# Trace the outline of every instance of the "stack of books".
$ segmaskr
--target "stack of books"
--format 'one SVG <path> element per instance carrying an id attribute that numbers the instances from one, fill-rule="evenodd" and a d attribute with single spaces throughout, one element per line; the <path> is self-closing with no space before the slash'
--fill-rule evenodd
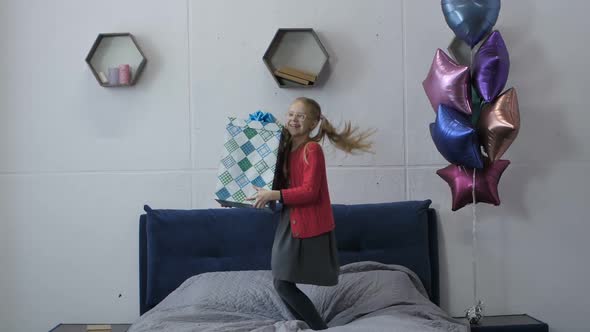
<path id="1" fill-rule="evenodd" d="M 112 328 L 110 324 L 94 324 L 92 325 L 87 325 L 87 332 L 111 332 L 112 330 Z"/>
<path id="2" fill-rule="evenodd" d="M 316 82 L 317 75 L 306 72 L 293 68 L 284 66 L 286 67 L 281 67 L 275 70 L 274 74 L 278 77 L 285 80 L 295 83 L 303 85 L 312 85 Z"/>

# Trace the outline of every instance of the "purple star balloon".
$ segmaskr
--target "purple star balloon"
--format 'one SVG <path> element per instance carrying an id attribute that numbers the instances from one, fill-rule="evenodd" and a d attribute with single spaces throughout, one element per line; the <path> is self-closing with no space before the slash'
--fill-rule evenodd
<path id="1" fill-rule="evenodd" d="M 469 67 L 457 64 L 445 52 L 438 48 L 428 74 L 422 84 L 426 93 L 435 112 L 437 111 L 440 104 L 446 105 L 469 115 L 472 113 L 470 102 L 471 98 L 470 73 Z"/>
<path id="2" fill-rule="evenodd" d="M 482 44 L 473 59 L 473 74 L 474 84 L 480 95 L 486 102 L 490 102 L 500 94 L 504 88 L 508 78 L 510 63 L 508 51 L 504 41 L 499 31 L 493 31 Z"/>
<path id="3" fill-rule="evenodd" d="M 473 187 L 473 170 L 452 164 L 444 168 L 437 170 L 437 173 L 450 187 L 452 195 L 452 211 L 457 211 L 468 204 L 473 203 L 472 193 Z M 496 205 L 500 205 L 500 200 L 498 192 L 498 184 L 503 173 L 510 163 L 510 160 L 497 160 L 481 170 L 476 170 L 475 179 L 475 201 Z"/>

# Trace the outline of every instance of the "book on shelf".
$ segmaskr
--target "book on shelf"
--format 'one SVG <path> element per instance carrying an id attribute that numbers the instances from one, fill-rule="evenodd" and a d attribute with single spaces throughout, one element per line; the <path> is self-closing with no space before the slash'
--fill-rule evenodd
<path id="1" fill-rule="evenodd" d="M 279 71 L 280 70 L 277 70 L 274 72 L 275 76 L 303 85 L 310 85 L 311 83 L 310 81 L 293 76 Z"/>
<path id="2" fill-rule="evenodd" d="M 283 67 L 278 68 L 278 71 L 285 74 L 289 75 L 312 82 L 315 82 L 317 78 L 317 75 L 287 66 L 283 66 Z"/>

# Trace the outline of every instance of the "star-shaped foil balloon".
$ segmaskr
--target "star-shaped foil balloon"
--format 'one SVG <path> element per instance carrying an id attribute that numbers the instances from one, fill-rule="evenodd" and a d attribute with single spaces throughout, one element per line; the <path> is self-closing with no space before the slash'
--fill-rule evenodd
<path id="1" fill-rule="evenodd" d="M 437 113 L 435 122 L 430 124 L 430 133 L 437 149 L 446 160 L 451 163 L 464 166 L 471 168 L 483 168 L 483 159 L 480 152 L 480 146 L 478 140 L 478 136 L 470 121 L 469 117 L 444 105 L 440 105 Z"/>
<path id="2" fill-rule="evenodd" d="M 440 104 L 446 105 L 469 115 L 472 113 L 470 102 L 471 98 L 471 87 L 470 83 L 471 77 L 469 67 L 457 64 L 446 54 L 441 49 L 437 49 L 435 56 L 428 74 L 422 84 L 425 91 L 435 112 L 437 111 Z"/>
<path id="3" fill-rule="evenodd" d="M 483 146 L 488 156 L 489 160 L 494 161 L 500 159 L 510 146 L 517 136 L 520 128 L 520 120 L 518 100 L 515 88 L 510 88 L 494 100 L 493 103 L 485 105 L 482 110 L 478 125 L 479 129 L 480 142 Z"/>
<path id="4" fill-rule="evenodd" d="M 475 55 L 473 61 L 473 78 L 474 84 L 479 94 L 486 102 L 490 102 L 500 94 L 504 88 L 508 78 L 510 63 L 508 51 L 504 41 L 499 31 L 494 31 L 485 40 Z"/>
<path id="5" fill-rule="evenodd" d="M 452 198 L 452 211 L 456 211 L 473 202 L 472 192 L 473 188 L 473 171 L 475 170 L 452 164 L 444 168 L 437 170 L 437 173 L 443 180 L 447 182 L 451 190 Z M 481 202 L 496 205 L 500 205 L 500 200 L 498 192 L 498 184 L 503 173 L 510 163 L 510 160 L 499 160 L 487 165 L 481 170 L 476 170 L 475 177 L 475 202 Z"/>

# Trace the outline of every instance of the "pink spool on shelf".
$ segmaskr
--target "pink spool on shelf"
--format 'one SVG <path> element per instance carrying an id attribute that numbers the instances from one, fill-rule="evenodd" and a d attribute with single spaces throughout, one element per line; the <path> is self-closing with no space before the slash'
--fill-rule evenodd
<path id="1" fill-rule="evenodd" d="M 131 72 L 130 65 L 128 64 L 123 64 L 119 65 L 119 84 L 123 84 L 127 85 L 130 84 L 131 80 Z"/>

